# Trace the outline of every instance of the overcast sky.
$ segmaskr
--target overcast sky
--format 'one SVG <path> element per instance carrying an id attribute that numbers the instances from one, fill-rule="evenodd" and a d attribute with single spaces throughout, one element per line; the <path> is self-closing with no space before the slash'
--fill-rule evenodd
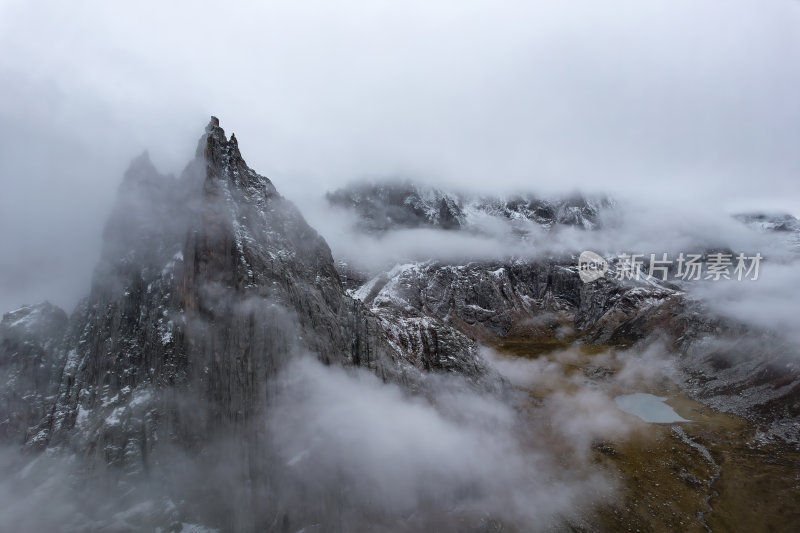
<path id="1" fill-rule="evenodd" d="M 272 178 L 279 190 L 298 202 L 355 178 L 401 175 L 444 185 L 490 190 L 530 189 L 535 191 L 602 190 L 621 197 L 678 201 L 712 211 L 770 207 L 800 214 L 800 3 L 793 0 L 659 0 L 544 2 L 198 2 L 45 2 L 0 0 L 0 304 L 3 310 L 44 297 L 70 308 L 86 290 L 99 248 L 102 225 L 129 159 L 147 148 L 161 171 L 178 173 L 189 158 L 210 114 L 219 116 L 227 133 L 235 132 L 249 165 Z"/>

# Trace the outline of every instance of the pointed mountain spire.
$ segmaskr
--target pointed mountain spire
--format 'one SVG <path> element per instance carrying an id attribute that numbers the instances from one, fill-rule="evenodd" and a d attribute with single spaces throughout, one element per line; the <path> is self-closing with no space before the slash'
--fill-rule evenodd
<path id="1" fill-rule="evenodd" d="M 147 181 L 160 176 L 158 171 L 153 164 L 150 158 L 148 150 L 144 150 L 142 154 L 133 159 L 130 164 L 124 175 L 124 181 L 135 181 L 139 182 L 143 181 Z"/>

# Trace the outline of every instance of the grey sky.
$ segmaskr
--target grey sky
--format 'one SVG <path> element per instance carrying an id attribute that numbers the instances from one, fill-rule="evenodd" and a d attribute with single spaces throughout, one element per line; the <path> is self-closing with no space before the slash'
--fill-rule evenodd
<path id="1" fill-rule="evenodd" d="M 160 170 L 177 173 L 189 158 L 209 114 L 217 114 L 228 133 L 235 132 L 249 165 L 272 178 L 279 190 L 302 205 L 306 195 L 321 193 L 353 178 L 401 175 L 437 183 L 477 189 L 602 190 L 618 196 L 675 201 L 710 210 L 769 208 L 800 212 L 800 3 L 791 0 L 581 1 L 569 2 L 198 2 L 0 2 L 0 290 L 0 309 L 45 298 L 70 307 L 87 289 L 105 217 L 127 162 L 147 147 Z"/>

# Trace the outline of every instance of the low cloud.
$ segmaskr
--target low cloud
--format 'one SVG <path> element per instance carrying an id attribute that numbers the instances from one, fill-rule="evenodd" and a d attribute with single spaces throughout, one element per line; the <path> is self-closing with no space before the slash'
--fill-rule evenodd
<path id="1" fill-rule="evenodd" d="M 690 294 L 706 303 L 711 311 L 716 314 L 778 335 L 777 341 L 781 338 L 788 339 L 794 343 L 796 347 L 800 345 L 800 333 L 797 328 L 797 312 L 800 299 L 800 256 L 795 259 L 783 262 L 766 260 L 761 263 L 758 280 L 723 280 L 692 285 Z"/>
<path id="2" fill-rule="evenodd" d="M 531 426 L 510 406 L 492 397 L 480 395 L 456 381 L 437 382 L 432 400 L 410 396 L 397 386 L 385 384 L 367 372 L 324 367 L 311 359 L 295 360 L 282 375 L 281 391 L 269 419 L 271 430 L 290 477 L 316 502 L 334 496 L 345 511 L 351 529 L 367 516 L 403 516 L 406 527 L 429 527 L 448 516 L 455 517 L 442 531 L 459 530 L 458 518 L 491 516 L 529 530 L 542 530 L 592 503 L 596 493 L 608 494 L 611 486 L 606 478 L 589 468 L 582 472 L 562 468 L 545 444 L 530 438 Z"/>
<path id="3" fill-rule="evenodd" d="M 0 522 L 22 533 L 56 530 L 151 531 L 153 527 L 182 523 L 190 532 L 194 524 L 240 523 L 273 530 L 319 530 L 331 532 L 433 530 L 445 532 L 481 531 L 500 523 L 527 531 L 543 531 L 568 521 L 580 521 L 581 514 L 593 505 L 614 497 L 615 484 L 587 460 L 591 439 L 625 430 L 612 418 L 597 417 L 598 396 L 589 392 L 560 397 L 534 417 L 516 403 L 475 389 L 457 376 L 435 375 L 426 377 L 420 395 L 384 382 L 368 371 L 324 365 L 311 356 L 295 356 L 268 386 L 270 401 L 265 417 L 256 423 L 245 441 L 223 433 L 203 443 L 202 449 L 191 451 L 176 448 L 165 440 L 153 452 L 152 463 L 164 466 L 149 476 L 127 477 L 117 484 L 115 470 L 87 470 L 82 458 L 54 448 L 34 460 L 13 450 L 1 451 Z M 565 448 L 552 445 L 557 439 L 568 441 L 572 461 L 562 461 Z"/>
<path id="4" fill-rule="evenodd" d="M 199 133 L 212 113 L 236 136 L 251 167 L 272 178 L 280 191 L 299 203 L 356 179 L 390 174 L 444 186 L 492 193 L 531 190 L 557 194 L 577 189 L 597 191 L 645 205 L 662 203 L 702 212 L 736 205 L 736 209 L 773 208 L 800 213 L 796 175 L 800 166 L 796 148 L 800 111 L 794 89 L 800 81 L 799 6 L 788 0 L 677 3 L 666 0 L 645 3 L 617 0 L 608 5 L 585 1 L 568 8 L 556 3 L 513 2 L 500 8 L 481 2 L 336 3 L 234 2 L 224 11 L 190 2 L 87 2 L 67 8 L 60 3 L 5 2 L 0 9 L 0 46 L 15 53 L 0 57 L 0 118 L 5 126 L 0 134 L 0 241 L 0 307 L 8 309 L 48 297 L 69 309 L 86 290 L 99 249 L 99 236 L 119 180 L 130 158 L 148 148 L 161 171 L 178 173 L 191 156 Z M 674 231 L 661 224 L 656 234 Z M 464 244 L 485 248 L 484 241 Z"/>

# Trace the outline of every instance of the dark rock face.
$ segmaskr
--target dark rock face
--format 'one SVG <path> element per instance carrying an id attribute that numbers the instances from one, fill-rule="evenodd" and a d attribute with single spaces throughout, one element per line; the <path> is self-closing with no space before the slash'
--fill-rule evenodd
<path id="1" fill-rule="evenodd" d="M 4 314 L 0 326 L 0 444 L 23 444 L 28 436 L 29 428 L 34 427 L 43 417 L 52 403 L 52 396 L 57 388 L 60 366 L 60 355 L 56 348 L 63 336 L 67 325 L 66 312 L 46 302 L 32 306 L 25 306 L 15 311 Z"/>
<path id="2" fill-rule="evenodd" d="M 113 476 L 127 506 L 151 497 L 142 490 L 142 483 L 155 480 L 168 491 L 175 479 L 182 479 L 182 487 L 174 496 L 199 507 L 183 511 L 231 531 L 250 531 L 265 527 L 259 513 L 269 482 L 265 477 L 263 416 L 271 394 L 268 383 L 287 359 L 303 352 L 312 353 L 323 363 L 367 368 L 383 379 L 410 385 L 419 369 L 458 371 L 477 381 L 489 375 L 472 341 L 443 324 L 424 330 L 425 355 L 420 359 L 417 346 L 397 341 L 393 331 L 360 302 L 346 295 L 327 244 L 267 179 L 246 166 L 233 135 L 229 140 L 213 118 L 200 141 L 195 158 L 178 178 L 159 175 L 145 154 L 135 160 L 126 174 L 104 234 L 104 247 L 90 294 L 67 320 L 63 312 L 48 307 L 26 308 L 6 316 L 0 329 L 0 366 L 8 383 L 0 398 L 2 437 L 32 450 L 55 449 L 81 456 L 89 472 Z M 201 461 L 188 470 L 200 470 L 221 460 L 230 467 L 231 494 L 219 499 L 221 488 L 197 485 L 197 495 L 184 495 L 186 468 L 176 466 L 174 450 L 180 450 L 181 460 Z M 160 524 L 175 513 L 152 518 Z"/>
<path id="3" fill-rule="evenodd" d="M 614 204 L 607 198 L 589 198 L 581 196 L 552 200 L 546 200 L 532 195 L 516 196 L 508 198 L 490 197 L 476 197 L 450 193 L 434 188 L 405 181 L 397 182 L 355 184 L 328 194 L 327 199 L 333 205 L 353 210 L 360 217 L 359 228 L 372 232 L 380 232 L 401 228 L 416 228 L 425 227 L 452 230 L 480 230 L 473 220 L 476 215 L 494 217 L 510 223 L 527 221 L 549 228 L 560 225 L 591 229 L 599 226 L 601 212 Z"/>
<path id="4" fill-rule="evenodd" d="M 378 276 L 353 293 L 384 320 L 419 314 L 452 326 L 471 338 L 491 343 L 515 335 L 541 335 L 543 331 L 561 326 L 571 331 L 568 337 L 596 344 L 630 345 L 650 333 L 655 326 L 654 317 L 678 300 L 680 294 L 668 288 L 604 280 L 585 285 L 579 278 L 576 266 L 577 258 L 559 260 L 490 262 L 452 265 L 433 262 L 405 265 Z"/>
<path id="5" fill-rule="evenodd" d="M 215 120 L 211 122 L 200 142 L 196 158 L 178 179 L 158 175 L 144 155 L 135 161 L 121 186 L 120 198 L 106 229 L 106 244 L 91 295 L 73 315 L 66 347 L 66 363 L 55 410 L 32 441 L 40 445 L 75 441 L 76 431 L 80 430 L 82 448 L 95 449 L 107 463 L 141 469 L 158 427 L 165 424 L 170 434 L 188 446 L 200 441 L 221 424 L 244 424 L 263 409 L 266 382 L 289 354 L 301 348 L 316 353 L 323 362 L 366 366 L 385 378 L 403 379 L 399 356 L 383 338 L 378 322 L 355 301 L 345 296 L 327 244 L 305 221 L 293 205 L 280 196 L 270 181 L 246 167 L 233 136 L 228 141 Z M 207 412 L 189 417 L 191 427 L 184 427 L 185 417 L 165 406 L 162 391 L 194 397 L 210 406 Z"/>

